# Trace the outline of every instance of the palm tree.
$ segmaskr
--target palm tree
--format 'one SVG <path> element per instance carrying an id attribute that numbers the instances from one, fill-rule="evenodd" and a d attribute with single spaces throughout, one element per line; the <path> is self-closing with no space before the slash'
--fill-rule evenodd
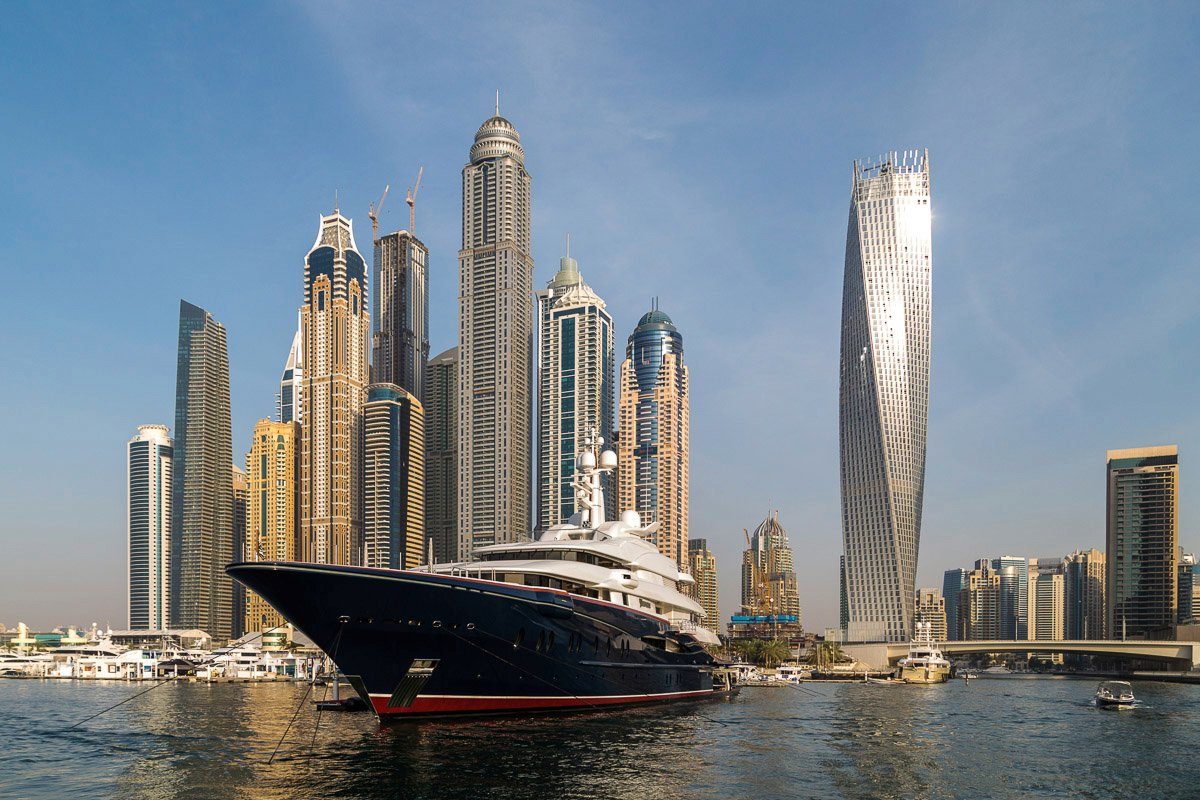
<path id="1" fill-rule="evenodd" d="M 778 639 L 774 639 L 769 641 L 761 641 L 761 646 L 758 653 L 759 661 L 763 666 L 771 667 L 775 667 L 790 658 L 792 654 L 791 648 L 786 641 Z"/>

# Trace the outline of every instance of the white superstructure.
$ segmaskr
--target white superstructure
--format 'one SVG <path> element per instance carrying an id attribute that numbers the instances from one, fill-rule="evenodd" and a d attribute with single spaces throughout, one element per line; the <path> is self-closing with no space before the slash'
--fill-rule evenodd
<path id="1" fill-rule="evenodd" d="M 430 566 L 430 571 L 523 585 L 553 588 L 633 609 L 665 619 L 674 628 L 689 633 L 702 643 L 716 645 L 720 639 L 702 625 L 705 613 L 699 603 L 682 593 L 679 586 L 693 583 L 692 578 L 648 540 L 656 530 L 657 523 L 642 528 L 637 512 L 625 511 L 618 520 L 605 521 L 601 475 L 616 467 L 616 456 L 612 451 L 594 452 L 604 440 L 592 434 L 576 461 L 574 486 L 580 510 L 565 523 L 551 527 L 539 539 L 477 548 L 473 560 Z"/>

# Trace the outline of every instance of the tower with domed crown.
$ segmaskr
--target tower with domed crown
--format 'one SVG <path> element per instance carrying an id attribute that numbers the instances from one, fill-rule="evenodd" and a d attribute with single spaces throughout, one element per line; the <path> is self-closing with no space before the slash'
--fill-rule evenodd
<path id="1" fill-rule="evenodd" d="M 570 239 L 556 276 L 537 294 L 538 432 L 537 485 L 538 493 L 538 528 L 545 529 L 565 521 L 578 510 L 572 483 L 577 450 L 590 431 L 596 431 L 605 443 L 612 443 L 614 361 L 611 318 L 602 299 L 583 280 L 577 261 L 570 254 Z M 601 477 L 605 493 L 613 496 L 608 473 Z"/>
<path id="2" fill-rule="evenodd" d="M 479 127 L 462 173 L 463 208 L 462 248 L 459 253 L 459 309 L 458 454 L 458 549 L 464 558 L 477 547 L 511 541 L 527 535 L 531 527 L 532 391 L 532 321 L 529 305 L 532 290 L 533 262 L 530 246 L 530 180 L 519 135 L 513 124 L 500 115 L 498 101 L 496 113 Z"/>
<path id="3" fill-rule="evenodd" d="M 626 360 L 621 364 L 619 412 L 621 430 L 618 439 L 617 508 L 636 510 L 644 524 L 658 523 L 653 536 L 660 552 L 676 561 L 682 571 L 688 571 L 688 540 L 690 421 L 689 371 L 683 360 L 683 339 L 670 317 L 656 305 L 641 318 L 628 340 Z"/>

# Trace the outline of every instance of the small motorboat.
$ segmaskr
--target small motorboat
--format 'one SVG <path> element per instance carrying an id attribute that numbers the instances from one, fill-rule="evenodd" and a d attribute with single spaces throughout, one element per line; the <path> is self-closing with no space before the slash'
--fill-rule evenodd
<path id="1" fill-rule="evenodd" d="M 1095 703 L 1101 707 L 1111 707 L 1132 706 L 1136 700 L 1130 683 L 1122 681 L 1104 681 L 1098 687 L 1095 694 Z"/>
<path id="2" fill-rule="evenodd" d="M 864 676 L 864 682 L 870 685 L 890 686 L 891 685 L 905 685 L 906 681 L 896 678 L 886 677 L 884 678 L 868 676 Z"/>

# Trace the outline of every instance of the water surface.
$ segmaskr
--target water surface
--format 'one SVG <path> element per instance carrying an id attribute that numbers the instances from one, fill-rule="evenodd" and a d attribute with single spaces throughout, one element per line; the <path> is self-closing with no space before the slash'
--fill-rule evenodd
<path id="1" fill-rule="evenodd" d="M 1200 686 L 1136 683 L 1143 707 L 1130 711 L 1099 710 L 1090 703 L 1096 682 L 1060 679 L 981 680 L 935 687 L 815 686 L 816 697 L 795 689 L 747 689 L 735 700 L 615 712 L 474 721 L 409 722 L 382 726 L 369 714 L 316 713 L 302 684 L 166 684 L 70 731 L 68 725 L 146 689 L 146 685 L 75 681 L 0 680 L 0 798 L 295 798 L 701 798 L 1082 797 L 1200 797 Z"/>

